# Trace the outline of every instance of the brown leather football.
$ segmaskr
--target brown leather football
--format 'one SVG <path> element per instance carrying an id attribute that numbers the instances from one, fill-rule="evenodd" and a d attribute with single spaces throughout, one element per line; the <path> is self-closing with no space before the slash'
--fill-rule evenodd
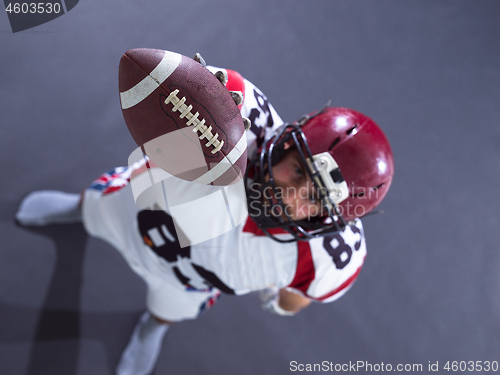
<path id="1" fill-rule="evenodd" d="M 122 110 L 128 128 L 134 140 L 151 161 L 168 173 L 180 178 L 202 184 L 227 185 L 239 181 L 245 173 L 247 158 L 247 145 L 244 122 L 238 108 L 226 87 L 207 69 L 195 60 L 174 52 L 152 49 L 130 49 L 121 58 L 119 68 L 119 87 Z"/>

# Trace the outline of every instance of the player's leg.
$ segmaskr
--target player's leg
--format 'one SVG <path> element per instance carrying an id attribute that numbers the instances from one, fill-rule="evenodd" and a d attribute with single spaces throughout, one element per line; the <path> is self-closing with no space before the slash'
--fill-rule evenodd
<path id="1" fill-rule="evenodd" d="M 85 191 L 80 194 L 51 190 L 33 191 L 25 197 L 21 203 L 15 217 L 17 222 L 22 225 L 29 226 L 42 226 L 52 224 L 65 224 L 82 222 L 82 201 Z M 122 167 L 118 167 L 103 174 L 97 179 L 92 182 L 90 188 L 105 194 L 114 191 L 118 190 L 122 187 L 127 185 L 133 168 Z"/>
<path id="2" fill-rule="evenodd" d="M 154 317 L 149 311 L 145 311 L 141 316 L 137 324 L 125 349 L 122 354 L 116 371 L 117 375 L 143 375 L 150 374 L 153 370 L 159 356 L 164 338 L 169 328 L 174 322 Z"/>
<path id="3" fill-rule="evenodd" d="M 155 287 L 148 286 L 147 306 L 149 311 L 144 313 L 137 324 L 117 366 L 117 375 L 144 375 L 149 374 L 153 371 L 160 353 L 165 336 L 170 327 L 173 323 L 189 319 L 195 319 L 204 311 L 211 307 L 219 297 L 220 291 L 214 288 L 206 291 L 188 291 L 180 285 L 178 280 L 171 280 Z"/>
<path id="4" fill-rule="evenodd" d="M 75 194 L 58 191 L 48 190 L 35 191 L 27 195 L 21 203 L 15 217 L 18 223 L 27 226 L 42 226 L 52 224 L 62 224 L 77 223 L 82 221 L 81 206 L 81 194 Z"/>

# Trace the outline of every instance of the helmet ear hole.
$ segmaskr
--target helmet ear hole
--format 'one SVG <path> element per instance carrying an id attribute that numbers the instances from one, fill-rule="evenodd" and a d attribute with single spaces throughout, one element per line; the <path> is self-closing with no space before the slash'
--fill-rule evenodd
<path id="1" fill-rule="evenodd" d="M 349 135 L 353 133 L 359 124 L 360 123 L 356 123 L 355 125 L 346 131 L 346 134 Z"/>

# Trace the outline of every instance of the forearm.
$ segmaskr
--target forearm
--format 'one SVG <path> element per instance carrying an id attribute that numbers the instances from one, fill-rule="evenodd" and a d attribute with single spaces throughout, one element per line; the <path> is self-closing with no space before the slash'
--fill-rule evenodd
<path id="1" fill-rule="evenodd" d="M 284 310 L 291 312 L 296 313 L 308 306 L 311 302 L 311 300 L 299 294 L 288 289 L 279 289 L 279 297 L 278 302 L 279 306 Z"/>

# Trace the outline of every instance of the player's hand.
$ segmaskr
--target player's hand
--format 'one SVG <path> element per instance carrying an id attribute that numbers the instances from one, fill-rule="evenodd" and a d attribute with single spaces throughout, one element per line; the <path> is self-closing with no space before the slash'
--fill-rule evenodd
<path id="1" fill-rule="evenodd" d="M 297 313 L 294 311 L 288 311 L 284 309 L 279 306 L 279 289 L 275 287 L 271 288 L 267 288 L 259 291 L 259 297 L 261 304 L 262 309 L 272 314 L 275 314 L 283 316 L 292 316 Z"/>
<path id="2" fill-rule="evenodd" d="M 244 97 L 242 92 L 238 91 L 229 91 L 236 105 L 240 106 L 243 102 Z M 228 81 L 228 76 L 224 71 L 220 70 L 214 73 L 215 76 L 225 87 Z M 206 68 L 207 65 L 200 53 L 196 53 L 193 59 Z M 244 127 L 245 125 L 245 130 L 249 130 L 251 126 L 251 123 L 249 119 L 243 116 Z"/>

